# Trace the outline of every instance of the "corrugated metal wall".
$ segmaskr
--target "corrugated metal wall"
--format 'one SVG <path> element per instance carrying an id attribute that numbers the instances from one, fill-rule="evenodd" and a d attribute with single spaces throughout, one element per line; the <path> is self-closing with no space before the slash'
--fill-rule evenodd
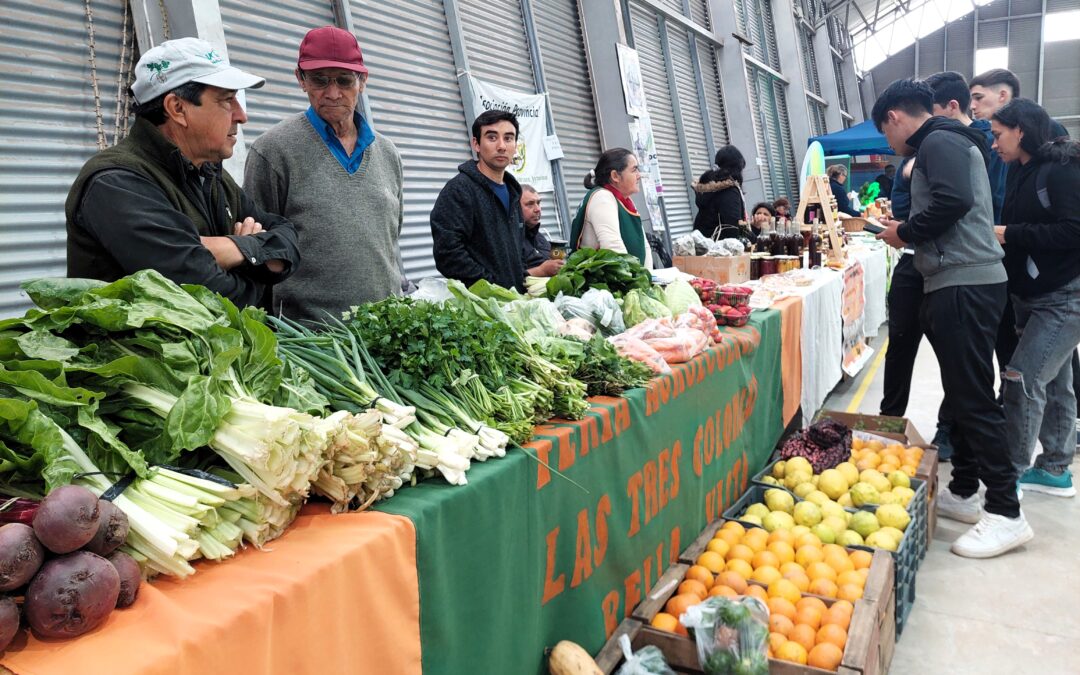
<path id="1" fill-rule="evenodd" d="M 245 91 L 249 121 L 243 126 L 244 141 L 249 144 L 265 131 L 288 116 L 306 110 L 310 104 L 295 78 L 300 41 L 310 29 L 335 23 L 330 0 L 218 0 L 231 64 L 266 78 L 264 87 Z"/>
<path id="2" fill-rule="evenodd" d="M 703 120 L 704 116 L 698 94 L 697 81 L 691 57 L 689 38 L 687 30 L 668 21 L 667 27 L 668 41 L 675 77 L 689 160 L 691 167 L 690 182 L 710 167 L 712 163 Z M 685 191 L 690 190 L 689 182 L 681 187 Z"/>
<path id="3" fill-rule="evenodd" d="M 406 272 L 413 280 L 436 274 L 432 252 L 429 215 L 436 198 L 447 181 L 457 174 L 457 165 L 472 158 L 468 133 L 442 0 L 373 0 L 365 3 L 352 2 L 354 27 L 371 73 L 367 92 L 376 128 L 392 139 L 402 156 L 405 175 L 405 210 L 401 249 Z"/>
<path id="4" fill-rule="evenodd" d="M 537 89 L 519 0 L 490 0 L 483 3 L 459 3 L 459 12 L 470 69 L 475 77 L 487 83 L 524 93 L 535 93 Z M 542 213 L 542 227 L 552 236 L 558 237 L 561 232 L 553 193 L 548 192 Z"/>
<path id="5" fill-rule="evenodd" d="M 0 32 L 0 158 L 0 189 L 0 316 L 21 314 L 31 303 L 19 289 L 21 281 L 44 276 L 63 276 L 66 272 L 66 241 L 64 203 L 70 186 L 85 161 L 98 151 L 98 135 L 88 47 L 88 30 L 84 3 L 61 0 L 4 0 Z M 96 64 L 104 128 L 110 145 L 114 142 L 123 5 L 117 0 L 92 0 L 91 5 L 95 32 Z"/>
<path id="6" fill-rule="evenodd" d="M 686 187 L 691 181 L 685 173 L 669 87 L 664 55 L 660 39 L 657 16 L 651 9 L 635 4 L 631 4 L 631 16 L 634 46 L 639 56 L 647 102 L 663 183 L 663 199 L 668 228 L 673 236 L 692 230 L 692 216 Z"/>
<path id="7" fill-rule="evenodd" d="M 555 127 L 565 155 L 561 161 L 568 199 L 569 212 L 572 219 L 586 191 L 583 185 L 584 176 L 593 168 L 601 153 L 600 139 L 590 76 L 587 63 L 577 0 L 543 0 L 532 4 L 533 13 Z"/>
<path id="8" fill-rule="evenodd" d="M 714 141 L 714 146 L 718 149 L 729 143 L 729 135 L 720 74 L 716 50 L 715 46 L 703 40 L 697 40 L 697 46 L 699 61 L 701 67 L 706 103 Z"/>

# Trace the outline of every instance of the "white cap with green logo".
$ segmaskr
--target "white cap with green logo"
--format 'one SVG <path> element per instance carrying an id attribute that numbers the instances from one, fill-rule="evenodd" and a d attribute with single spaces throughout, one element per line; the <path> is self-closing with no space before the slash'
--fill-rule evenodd
<path id="1" fill-rule="evenodd" d="M 145 103 L 189 82 L 195 82 L 230 90 L 262 87 L 265 80 L 229 65 L 228 60 L 217 52 L 209 42 L 191 37 L 166 41 L 143 54 L 136 65 L 136 78 L 132 85 L 132 91 L 137 103 Z"/>

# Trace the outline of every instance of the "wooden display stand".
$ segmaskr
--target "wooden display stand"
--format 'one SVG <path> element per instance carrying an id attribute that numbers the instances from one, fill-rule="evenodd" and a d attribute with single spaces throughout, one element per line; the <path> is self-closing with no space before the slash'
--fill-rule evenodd
<path id="1" fill-rule="evenodd" d="M 833 218 L 833 207 L 835 200 L 831 193 L 828 176 L 808 176 L 803 187 L 799 204 L 796 215 L 796 223 L 803 223 L 806 211 L 809 206 L 818 205 L 821 209 L 829 240 L 828 262 L 838 267 L 843 265 L 845 255 L 843 249 L 843 240 L 836 235 L 836 222 Z"/>

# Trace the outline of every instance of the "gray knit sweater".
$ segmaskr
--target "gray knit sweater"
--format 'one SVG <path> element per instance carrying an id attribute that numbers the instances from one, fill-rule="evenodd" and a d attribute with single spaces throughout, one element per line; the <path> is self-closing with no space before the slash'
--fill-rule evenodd
<path id="1" fill-rule="evenodd" d="M 300 250 L 306 262 L 285 282 L 274 288 L 274 312 L 299 321 L 323 321 L 329 313 L 337 318 L 352 305 L 401 294 L 401 278 L 397 250 L 403 217 L 403 165 L 398 151 L 389 139 L 377 133 L 375 142 L 366 149 L 359 169 L 350 176 L 333 155 L 302 112 L 278 123 L 254 141 L 247 154 L 244 190 L 264 210 L 285 216 L 297 229 Z"/>

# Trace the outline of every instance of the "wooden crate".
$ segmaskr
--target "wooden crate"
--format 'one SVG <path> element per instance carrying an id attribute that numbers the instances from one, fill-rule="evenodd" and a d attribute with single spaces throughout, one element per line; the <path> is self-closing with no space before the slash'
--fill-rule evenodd
<path id="1" fill-rule="evenodd" d="M 886 675 L 895 647 L 896 626 L 895 601 L 895 567 L 892 555 L 887 551 L 875 550 L 864 590 L 863 598 L 855 602 L 855 610 L 848 631 L 848 641 L 841 666 L 837 672 L 846 675 Z M 650 643 L 659 647 L 672 667 L 678 672 L 701 673 L 696 647 L 691 639 L 652 628 L 649 624 L 674 593 L 690 566 L 684 563 L 675 563 L 663 574 L 646 597 L 631 614 L 631 618 L 642 623 L 632 639 L 634 650 Z M 828 673 L 823 670 L 770 659 L 770 672 L 785 675 L 807 675 L 811 673 Z M 835 600 L 821 598 L 828 606 Z"/>
<path id="2" fill-rule="evenodd" d="M 615 672 L 623 662 L 623 653 L 619 641 L 622 635 L 628 636 L 632 644 L 643 625 L 640 621 L 631 618 L 627 618 L 622 621 L 594 659 L 601 671 L 608 675 Z"/>
<path id="3" fill-rule="evenodd" d="M 726 257 L 708 256 L 673 256 L 673 265 L 681 271 L 695 276 L 712 280 L 722 284 L 735 283 L 742 283 L 750 280 L 750 257 L 747 253 L 743 255 Z"/>

